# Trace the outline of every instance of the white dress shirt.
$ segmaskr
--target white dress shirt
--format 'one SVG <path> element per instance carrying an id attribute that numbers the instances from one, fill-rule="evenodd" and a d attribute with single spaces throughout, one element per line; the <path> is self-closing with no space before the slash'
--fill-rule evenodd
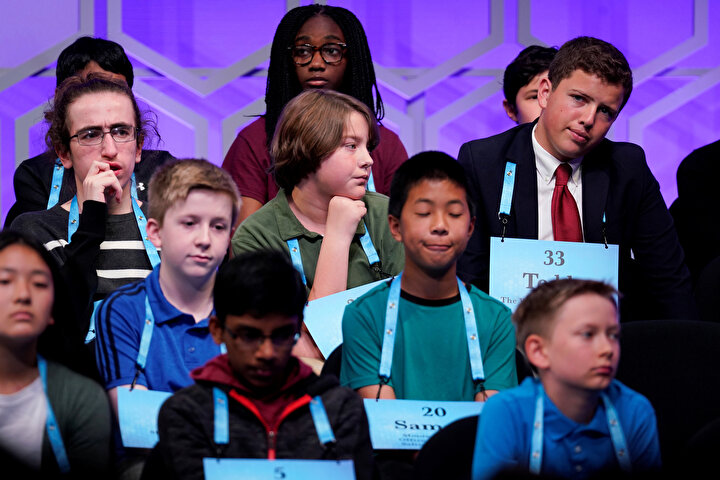
<path id="1" fill-rule="evenodd" d="M 538 206 L 538 240 L 554 240 L 552 224 L 552 200 L 555 184 L 555 172 L 558 166 L 562 163 L 543 148 L 536 139 L 536 123 L 531 135 L 537 174 Z M 568 181 L 567 187 L 574 198 L 576 202 L 580 217 L 581 225 L 583 224 L 582 193 L 582 157 L 566 162 L 572 167 L 572 174 Z"/>

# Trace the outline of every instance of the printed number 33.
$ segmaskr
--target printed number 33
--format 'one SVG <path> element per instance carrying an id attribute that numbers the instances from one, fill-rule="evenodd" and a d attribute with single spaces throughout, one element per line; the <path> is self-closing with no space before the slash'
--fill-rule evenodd
<path id="1" fill-rule="evenodd" d="M 565 264 L 564 256 L 564 252 L 559 250 L 554 252 L 551 250 L 546 250 L 545 253 L 547 257 L 543 265 L 550 265 L 561 266 Z M 552 257 L 555 256 L 556 258 Z"/>

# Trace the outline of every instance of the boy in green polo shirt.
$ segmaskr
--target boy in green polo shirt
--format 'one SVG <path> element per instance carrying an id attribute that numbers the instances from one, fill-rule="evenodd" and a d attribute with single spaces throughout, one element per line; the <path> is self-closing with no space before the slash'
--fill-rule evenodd
<path id="1" fill-rule="evenodd" d="M 340 383 L 356 390 L 365 398 L 471 401 L 483 401 L 493 394 L 517 384 L 515 365 L 515 337 L 509 309 L 473 286 L 466 286 L 456 278 L 456 263 L 473 232 L 474 216 L 467 195 L 467 185 L 463 169 L 452 157 L 440 152 L 423 152 L 411 158 L 398 169 L 392 180 L 388 219 L 393 237 L 404 244 L 405 268 L 400 276 L 375 288 L 346 307 L 342 325 L 344 342 Z M 391 322 L 395 310 L 396 325 Z"/>

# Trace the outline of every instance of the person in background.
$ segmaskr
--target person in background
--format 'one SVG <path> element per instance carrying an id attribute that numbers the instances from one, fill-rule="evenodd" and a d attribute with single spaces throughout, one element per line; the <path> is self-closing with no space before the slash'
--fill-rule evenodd
<path id="1" fill-rule="evenodd" d="M 503 80 L 503 89 L 504 95 L 503 106 L 509 118 L 518 124 L 532 122 L 540 116 L 541 108 L 538 102 L 538 92 L 541 81 L 547 78 L 549 66 L 557 52 L 557 48 L 551 47 L 544 47 L 537 45 L 531 45 L 521 51 L 518 55 L 505 69 Z"/>
<path id="2" fill-rule="evenodd" d="M 44 210 L 70 200 L 75 193 L 75 177 L 72 170 L 65 171 L 54 149 L 50 148 L 46 152 L 22 162 L 16 170 L 13 177 L 15 200 L 4 221 L 5 228 L 9 226 L 16 217 L 25 212 Z M 111 78 L 125 82 L 131 89 L 134 82 L 133 67 L 121 46 L 115 42 L 99 38 L 81 37 L 62 51 L 58 58 L 56 70 L 56 84 L 58 88 L 70 76 L 79 76 L 83 78 L 92 73 L 102 73 Z M 151 175 L 158 166 L 173 158 L 167 151 L 153 150 L 143 148 L 140 163 L 136 166 L 135 172 L 138 199 L 143 202 L 147 200 L 147 186 Z"/>
<path id="3" fill-rule="evenodd" d="M 338 91 L 350 95 L 367 106 L 379 123 L 384 115 L 383 103 L 378 89 L 367 38 L 361 23 L 353 13 L 343 8 L 324 5 L 309 5 L 292 9 L 282 19 L 273 38 L 265 99 L 266 113 L 239 132 L 222 164 L 236 182 L 242 195 L 241 222 L 267 202 L 275 197 L 279 189 L 273 178 L 268 172 L 271 166 L 269 150 L 281 112 L 288 102 L 302 91 L 310 89 L 325 89 Z M 395 133 L 380 124 L 377 147 L 372 153 L 373 163 L 368 190 L 388 194 L 392 175 L 401 163 L 407 159 L 405 148 Z"/>

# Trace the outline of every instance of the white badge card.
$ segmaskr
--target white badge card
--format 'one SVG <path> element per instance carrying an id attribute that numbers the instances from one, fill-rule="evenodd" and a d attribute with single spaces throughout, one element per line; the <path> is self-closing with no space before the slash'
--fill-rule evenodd
<path id="1" fill-rule="evenodd" d="M 304 310 L 304 322 L 316 344 L 326 359 L 342 342 L 342 322 L 345 306 L 375 287 L 390 279 L 386 279 L 360 286 L 308 302 Z"/>
<path id="2" fill-rule="evenodd" d="M 355 480 L 354 464 L 352 460 L 286 460 L 203 458 L 203 465 L 206 480 L 234 480 L 240 478 L 244 480 L 273 480 L 277 479 L 290 480 L 316 480 L 320 478 L 331 478 L 335 480 Z"/>
<path id="3" fill-rule="evenodd" d="M 592 243 L 568 242 L 505 238 L 504 241 L 493 236 L 490 240 L 490 274 L 489 295 L 501 301 L 513 311 L 527 294 L 540 283 L 561 278 L 572 278 L 596 280 L 608 283 L 618 289 L 618 272 L 619 250 L 618 246 Z"/>
<path id="4" fill-rule="evenodd" d="M 158 440 L 158 432 L 157 421 L 160 408 L 166 399 L 172 395 L 168 392 L 155 391 L 138 389 L 118 388 L 118 418 L 123 446 L 130 448 L 153 448 Z"/>
<path id="5" fill-rule="evenodd" d="M 364 399 L 364 404 L 368 419 L 372 445 L 375 450 L 389 449 L 419 450 L 430 437 L 438 431 L 454 421 L 463 418 L 479 414 L 484 406 L 483 402 L 420 401 L 416 400 L 384 400 Z"/>

